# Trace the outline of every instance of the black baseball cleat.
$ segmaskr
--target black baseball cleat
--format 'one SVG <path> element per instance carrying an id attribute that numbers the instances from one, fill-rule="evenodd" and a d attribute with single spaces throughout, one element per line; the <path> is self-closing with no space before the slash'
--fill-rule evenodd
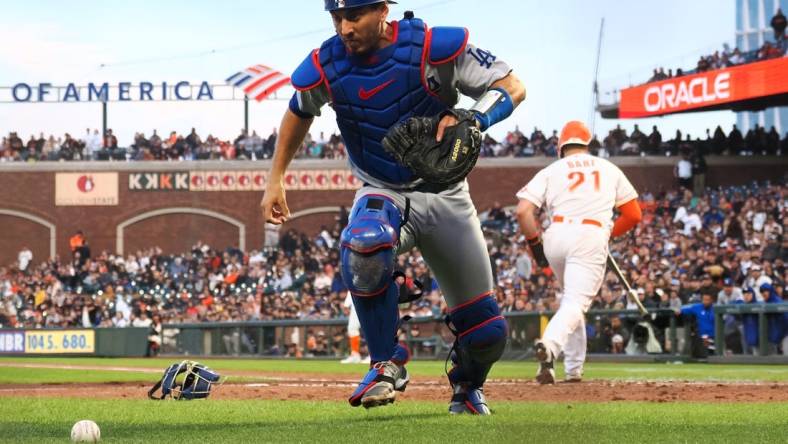
<path id="1" fill-rule="evenodd" d="M 542 341 L 538 341 L 536 344 L 536 357 L 540 363 L 536 377 L 537 382 L 543 385 L 550 384 L 555 384 L 554 357 L 552 353 Z"/>

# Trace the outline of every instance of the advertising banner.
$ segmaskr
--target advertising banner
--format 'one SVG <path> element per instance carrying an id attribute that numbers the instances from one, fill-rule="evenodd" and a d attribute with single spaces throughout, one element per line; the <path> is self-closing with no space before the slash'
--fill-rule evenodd
<path id="1" fill-rule="evenodd" d="M 82 330 L 71 329 L 69 330 L 0 330 L 0 354 L 90 354 L 95 353 L 95 330 L 86 329 Z"/>
<path id="2" fill-rule="evenodd" d="M 724 104 L 749 100 L 788 93 L 788 57 L 775 59 L 668 79 L 622 90 L 619 108 L 619 118 L 636 118 L 662 115 L 686 111 L 698 110 Z"/>
<path id="3" fill-rule="evenodd" d="M 118 173 L 57 173 L 55 179 L 55 206 L 113 206 L 118 205 Z"/>
<path id="4" fill-rule="evenodd" d="M 25 354 L 70 354 L 75 353 L 86 354 L 95 352 L 95 332 L 92 330 L 31 330 L 24 332 L 25 346 Z"/>
<path id="5" fill-rule="evenodd" d="M 25 335 L 23 331 L 10 330 L 0 331 L 0 354 L 5 353 L 12 353 L 16 354 L 25 352 Z"/>
<path id="6" fill-rule="evenodd" d="M 150 172 L 128 173 L 128 190 L 133 191 L 190 191 L 194 192 L 213 191 L 263 191 L 267 180 L 267 171 L 192 171 L 190 172 Z M 293 170 L 287 172 L 284 178 L 284 182 L 287 190 L 309 191 L 356 190 L 364 184 L 354 176 L 350 170 Z"/>

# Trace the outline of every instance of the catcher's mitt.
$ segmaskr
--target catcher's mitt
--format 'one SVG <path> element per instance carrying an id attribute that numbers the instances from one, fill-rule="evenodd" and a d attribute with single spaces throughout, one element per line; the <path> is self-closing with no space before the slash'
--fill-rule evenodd
<path id="1" fill-rule="evenodd" d="M 446 185 L 461 181 L 468 175 L 478 159 L 481 146 L 481 134 L 473 112 L 462 109 L 455 109 L 446 112 L 455 116 L 458 120 L 457 124 L 446 128 L 441 143 L 436 140 L 438 124 L 445 114 L 429 117 L 412 117 L 392 127 L 382 141 L 383 148 L 401 164 L 408 167 L 419 177 L 429 183 Z"/>

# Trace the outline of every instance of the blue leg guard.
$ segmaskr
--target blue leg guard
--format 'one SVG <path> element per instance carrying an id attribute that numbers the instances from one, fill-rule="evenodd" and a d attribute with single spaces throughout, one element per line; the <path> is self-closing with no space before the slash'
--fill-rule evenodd
<path id="1" fill-rule="evenodd" d="M 363 297 L 353 296 L 353 301 L 369 351 L 371 362 L 391 360 L 395 353 L 396 347 L 396 333 L 399 319 L 398 304 L 399 291 L 396 285 L 391 284 L 385 293 L 374 297 Z"/>
<path id="2" fill-rule="evenodd" d="M 354 305 L 370 352 L 371 361 L 389 361 L 394 356 L 396 347 L 396 336 L 399 319 L 398 306 L 399 290 L 393 279 L 396 251 L 402 218 L 400 211 L 388 196 L 368 194 L 359 198 L 351 211 L 349 225 L 342 231 L 340 256 L 342 278 L 353 296 Z"/>
<path id="3" fill-rule="evenodd" d="M 351 406 L 374 407 L 394 402 L 396 391 L 404 391 L 409 379 L 404 365 L 409 357 L 407 349 L 397 344 L 397 332 L 399 325 L 398 303 L 400 292 L 394 277 L 394 264 L 402 219 L 401 212 L 388 196 L 368 194 L 358 199 L 351 212 L 351 220 L 342 233 L 340 256 L 342 277 L 353 297 L 355 309 L 365 336 L 373 365 L 349 399 Z"/>
<path id="4" fill-rule="evenodd" d="M 470 301 L 453 308 L 447 318 L 447 322 L 457 338 L 450 358 L 455 366 L 448 372 L 449 380 L 453 386 L 462 385 L 474 388 L 482 387 L 493 364 L 500 359 L 506 345 L 507 333 L 507 324 L 500 312 L 497 304 L 491 293 L 486 293 Z"/>

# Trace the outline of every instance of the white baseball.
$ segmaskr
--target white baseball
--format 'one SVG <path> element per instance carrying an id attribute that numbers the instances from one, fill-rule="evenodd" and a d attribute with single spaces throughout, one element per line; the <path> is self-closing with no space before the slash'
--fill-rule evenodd
<path id="1" fill-rule="evenodd" d="M 97 424 L 90 420 L 81 420 L 72 426 L 71 435 L 71 442 L 86 442 L 95 443 L 100 441 L 100 430 Z"/>

